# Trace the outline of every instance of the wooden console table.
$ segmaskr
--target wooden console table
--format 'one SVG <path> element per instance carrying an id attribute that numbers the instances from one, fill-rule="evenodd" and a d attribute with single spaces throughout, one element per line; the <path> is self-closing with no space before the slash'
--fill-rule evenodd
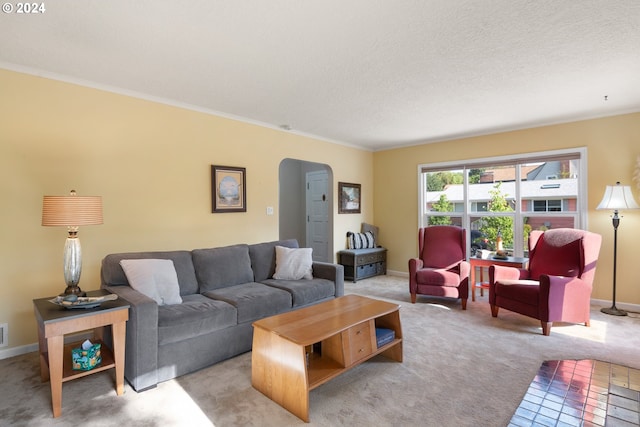
<path id="1" fill-rule="evenodd" d="M 88 309 L 67 309 L 49 302 L 52 297 L 33 300 L 35 315 L 38 327 L 41 378 L 43 382 L 50 380 L 53 416 L 57 417 L 61 415 L 62 397 L 62 383 L 109 369 L 115 368 L 116 388 L 117 395 L 122 395 L 124 391 L 124 368 L 126 325 L 128 318 L 129 303 L 121 299 L 103 302 L 99 307 Z M 101 342 L 101 364 L 89 371 L 72 370 L 72 363 L 71 352 L 72 348 L 80 347 L 81 343 L 75 343 L 64 345 L 64 335 L 94 329 L 98 339 L 91 342 Z M 102 329 L 106 326 L 112 326 L 113 349 L 109 349 L 101 340 L 102 336 Z M 100 296 L 110 294 L 104 290 L 87 292 L 87 296 Z"/>
<path id="2" fill-rule="evenodd" d="M 356 295 L 349 295 L 312 306 L 263 319 L 253 323 L 254 329 L 252 355 L 252 386 L 303 420 L 309 423 L 309 391 L 376 355 L 381 354 L 395 361 L 402 362 L 402 333 L 399 314 L 399 305 Z M 392 329 L 395 333 L 395 340 L 377 348 L 376 328 Z"/>

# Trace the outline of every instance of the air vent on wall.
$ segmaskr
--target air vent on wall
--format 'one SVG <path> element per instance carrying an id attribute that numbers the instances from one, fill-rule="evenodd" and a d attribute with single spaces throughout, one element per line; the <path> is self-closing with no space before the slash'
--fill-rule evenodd
<path id="1" fill-rule="evenodd" d="M 0 324 L 0 347 L 3 347 L 8 346 L 8 325 L 9 324 L 5 323 L 4 324 Z"/>

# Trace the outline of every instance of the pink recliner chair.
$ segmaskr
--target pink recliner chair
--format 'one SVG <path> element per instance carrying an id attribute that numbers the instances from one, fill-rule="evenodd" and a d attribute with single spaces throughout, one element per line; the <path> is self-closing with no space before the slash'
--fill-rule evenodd
<path id="1" fill-rule="evenodd" d="M 497 318 L 499 307 L 540 320 L 543 334 L 548 336 L 553 322 L 583 323 L 590 327 L 590 300 L 596 265 L 602 240 L 600 235 L 579 229 L 560 228 L 546 231 L 531 231 L 529 238 L 529 264 L 527 269 L 522 269 L 492 265 L 489 269 L 489 277 L 490 281 L 489 298 L 492 316 Z"/>
<path id="2" fill-rule="evenodd" d="M 465 310 L 469 292 L 469 281 L 470 265 L 466 258 L 466 235 L 464 229 L 456 226 L 439 225 L 419 229 L 418 241 L 419 245 L 418 258 L 409 259 L 409 271 L 411 302 L 416 303 L 417 294 L 456 298 L 461 298 L 462 310 Z"/>

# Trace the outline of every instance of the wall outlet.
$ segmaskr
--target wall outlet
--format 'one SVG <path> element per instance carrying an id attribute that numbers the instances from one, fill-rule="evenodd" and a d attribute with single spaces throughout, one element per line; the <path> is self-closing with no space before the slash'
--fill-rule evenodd
<path id="1" fill-rule="evenodd" d="M 274 208 L 269 206 L 269 207 L 266 208 L 266 214 L 270 216 L 274 214 Z"/>
<path id="2" fill-rule="evenodd" d="M 8 346 L 8 323 L 2 323 L 4 324 L 0 324 L 0 347 L 4 347 Z"/>

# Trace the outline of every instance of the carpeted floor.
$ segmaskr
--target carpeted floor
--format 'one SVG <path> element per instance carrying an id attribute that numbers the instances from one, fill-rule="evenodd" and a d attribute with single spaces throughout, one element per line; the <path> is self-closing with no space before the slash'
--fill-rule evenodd
<path id="1" fill-rule="evenodd" d="M 38 355 L 32 353 L 0 361 L 0 426 L 75 426 L 88 423 L 92 426 L 345 426 L 490 426 L 504 427 L 510 424 L 545 361 L 574 360 L 595 360 L 640 370 L 640 320 L 636 314 L 623 318 L 601 314 L 598 307 L 593 307 L 590 329 L 580 325 L 554 325 L 548 338 L 542 335 L 539 322 L 504 310 L 495 318 L 491 317 L 486 293 L 462 312 L 458 301 L 420 297 L 415 305 L 410 303 L 406 278 L 385 276 L 345 284 L 347 293 L 355 293 L 399 303 L 403 330 L 404 362 L 396 363 L 379 356 L 349 371 L 312 391 L 310 397 L 310 423 L 306 424 L 251 387 L 251 354 L 247 353 L 194 373 L 161 384 L 155 389 L 137 393 L 127 386 L 123 396 L 115 396 L 112 372 L 104 372 L 63 384 L 62 417 L 52 419 L 49 384 L 40 382 Z"/>

